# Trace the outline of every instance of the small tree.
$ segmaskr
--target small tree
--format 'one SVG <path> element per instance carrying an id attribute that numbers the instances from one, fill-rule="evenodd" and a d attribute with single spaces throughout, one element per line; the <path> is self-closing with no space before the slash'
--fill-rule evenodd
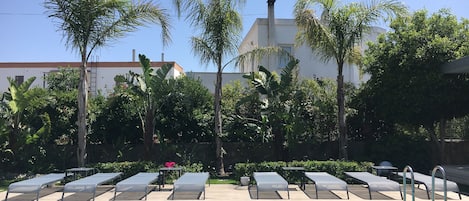
<path id="1" fill-rule="evenodd" d="M 38 88 L 30 88 L 36 77 L 31 77 L 19 85 L 15 80 L 8 77 L 8 80 L 10 84 L 9 91 L 3 94 L 4 99 L 1 105 L 4 116 L 8 135 L 7 139 L 8 143 L 7 150 L 11 151 L 16 157 L 16 161 L 11 162 L 24 162 L 29 159 L 22 159 L 19 156 L 29 157 L 23 151 L 26 145 L 30 145 L 39 142 L 46 142 L 50 134 L 51 122 L 47 113 L 39 114 L 36 113 L 38 108 L 45 106 L 48 102 L 48 97 L 46 94 L 45 90 Z M 39 119 L 38 127 L 33 125 L 32 119 Z M 29 161 L 32 163 L 35 161 Z M 29 116 L 35 116 L 33 117 L 28 117 Z"/>
<path id="2" fill-rule="evenodd" d="M 440 69 L 443 64 L 469 54 L 469 44 L 466 39 L 469 34 L 468 21 L 464 20 L 459 23 L 454 15 L 450 14 L 448 10 L 442 10 L 428 17 L 426 11 L 422 10 L 413 14 L 413 16 L 398 18 L 391 23 L 391 27 L 394 31 L 380 37 L 377 43 L 370 45 L 365 61 L 366 72 L 370 73 L 371 77 L 360 94 L 363 104 L 361 109 L 366 110 L 369 117 L 375 117 L 390 124 L 410 125 L 417 128 L 423 126 L 428 132 L 430 137 L 441 154 L 440 162 L 444 162 L 442 157 L 444 149 L 445 125 L 446 120 L 455 117 L 459 117 L 469 114 L 467 90 L 469 92 L 469 78 L 466 74 L 456 75 L 444 75 Z M 438 123 L 442 130 L 437 134 Z"/>
<path id="3" fill-rule="evenodd" d="M 263 102 L 262 117 L 263 121 L 267 124 L 272 133 L 274 145 L 274 154 L 278 159 L 283 161 L 288 160 L 288 140 L 289 136 L 288 127 L 294 117 L 290 114 L 292 102 L 295 96 L 298 79 L 298 60 L 294 60 L 289 62 L 287 66 L 283 70 L 279 78 L 276 74 L 271 72 L 263 66 L 259 66 L 259 73 L 253 72 L 248 75 L 243 76 L 244 78 L 249 79 L 258 93 L 259 93 L 261 102 Z"/>
<path id="4" fill-rule="evenodd" d="M 46 77 L 45 75 L 45 80 L 47 84 L 47 88 L 50 90 L 55 91 L 62 91 L 64 92 L 73 91 L 77 89 L 79 84 L 79 70 L 74 68 L 66 67 L 68 68 L 59 68 L 59 71 L 55 72 L 49 72 Z"/>
<path id="5" fill-rule="evenodd" d="M 166 77 L 169 72 L 173 67 L 169 64 L 165 64 L 154 73 L 149 59 L 144 55 L 139 54 L 139 58 L 143 73 L 141 74 L 130 72 L 131 76 L 127 83 L 134 94 L 137 101 L 136 103 L 142 104 L 143 107 L 139 114 L 141 122 L 143 134 L 144 148 L 144 160 L 151 160 L 151 149 L 153 142 L 153 135 L 155 135 L 156 113 L 158 106 L 157 100 L 160 98 L 161 94 L 156 93 L 158 87 L 166 87 Z"/>

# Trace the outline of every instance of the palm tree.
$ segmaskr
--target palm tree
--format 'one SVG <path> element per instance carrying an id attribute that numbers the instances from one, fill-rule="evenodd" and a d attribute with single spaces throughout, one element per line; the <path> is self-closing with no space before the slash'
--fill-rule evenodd
<path id="1" fill-rule="evenodd" d="M 242 29 L 242 22 L 240 14 L 235 10 L 245 1 L 239 0 L 211 0 L 207 1 L 197 0 L 174 0 L 174 3 L 180 8 L 184 8 L 188 13 L 187 19 L 191 21 L 193 25 L 201 31 L 200 37 L 192 37 L 192 41 L 193 51 L 200 56 L 201 63 L 213 63 L 217 68 L 214 99 L 214 121 L 215 125 L 214 129 L 216 148 L 216 167 L 219 175 L 224 175 L 223 151 L 221 138 L 222 134 L 222 118 L 221 109 L 222 87 L 222 74 L 224 66 L 223 63 L 226 57 L 232 55 L 236 54 L 238 43 Z"/>
<path id="2" fill-rule="evenodd" d="M 371 24 L 376 22 L 385 17 L 389 18 L 395 15 L 406 14 L 406 7 L 397 0 L 380 0 L 372 1 L 368 4 L 364 3 L 350 3 L 341 7 L 338 0 L 297 0 L 294 10 L 296 23 L 299 29 L 296 40 L 300 44 L 306 44 L 326 62 L 334 59 L 337 64 L 337 94 L 338 114 L 339 136 L 339 152 L 344 159 L 348 160 L 347 147 L 347 137 L 345 113 L 345 102 L 344 91 L 343 68 L 345 63 L 354 64 L 358 64 L 360 60 L 361 56 L 358 46 L 362 39 L 363 35 L 371 29 Z M 320 7 L 322 11 L 321 15 L 318 17 L 312 8 Z"/>
<path id="3" fill-rule="evenodd" d="M 138 26 L 146 25 L 144 23 L 156 23 L 161 25 L 164 44 L 170 40 L 169 31 L 168 15 L 165 10 L 155 5 L 150 1 L 146 2 L 132 3 L 132 1 L 122 0 L 45 0 L 45 6 L 49 13 L 49 17 L 58 20 L 58 29 L 63 31 L 63 35 L 66 40 L 66 45 L 78 51 L 81 59 L 80 74 L 80 78 L 78 90 L 78 139 L 77 158 L 79 166 L 85 166 L 86 150 L 86 141 L 87 131 L 86 129 L 88 88 L 87 81 L 87 66 L 88 60 L 95 49 L 107 45 L 111 40 L 125 36 L 125 34 L 136 30 Z"/>

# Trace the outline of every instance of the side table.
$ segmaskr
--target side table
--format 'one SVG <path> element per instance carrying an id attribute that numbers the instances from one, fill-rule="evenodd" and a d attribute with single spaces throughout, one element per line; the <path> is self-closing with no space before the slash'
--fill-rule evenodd
<path id="1" fill-rule="evenodd" d="M 89 175 L 95 174 L 96 173 L 96 169 L 94 168 L 78 167 L 80 168 L 71 168 L 66 170 L 65 173 L 65 177 L 66 179 L 69 175 L 70 177 L 72 174 L 75 181 L 77 179 L 77 175 L 84 175 L 85 177 Z"/>
<path id="2" fill-rule="evenodd" d="M 166 178 L 166 174 L 168 174 L 172 171 L 176 171 L 178 172 L 178 176 L 179 178 L 182 174 L 182 172 L 183 168 L 181 167 L 162 167 L 164 168 L 160 168 L 159 171 L 160 176 L 162 177 L 161 184 L 160 183 L 159 186 L 159 190 L 161 190 L 161 185 L 163 186 L 164 189 L 164 187 Z"/>
<path id="3" fill-rule="evenodd" d="M 303 189 L 305 185 L 304 177 L 305 169 L 304 167 L 282 167 L 285 173 L 289 172 L 289 175 L 295 175 L 299 177 L 300 179 L 300 185 L 299 185 L 301 189 Z M 289 183 L 290 183 L 289 179 L 287 178 L 286 178 Z"/>
<path id="4" fill-rule="evenodd" d="M 392 175 L 393 172 L 397 172 L 398 168 L 397 167 L 389 166 L 372 166 L 372 167 L 375 172 L 377 176 L 382 176 L 382 174 L 385 174 L 388 179 L 390 179 Z"/>

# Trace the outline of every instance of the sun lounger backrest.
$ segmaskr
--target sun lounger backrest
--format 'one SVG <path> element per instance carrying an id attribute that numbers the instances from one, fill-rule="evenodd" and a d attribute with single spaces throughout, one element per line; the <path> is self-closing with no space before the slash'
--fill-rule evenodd
<path id="1" fill-rule="evenodd" d="M 368 172 L 347 172 L 348 175 L 356 178 L 363 181 L 368 182 L 375 182 L 386 181 L 390 181 L 387 178 L 379 176 L 374 175 Z"/>
<path id="2" fill-rule="evenodd" d="M 25 193 L 28 192 L 34 192 L 41 188 L 42 186 L 54 183 L 64 179 L 65 175 L 64 173 L 53 173 L 49 174 L 21 181 L 13 183 L 9 185 L 8 191 L 13 192 Z"/>
<path id="3" fill-rule="evenodd" d="M 318 200 L 318 191 L 327 191 L 338 190 L 342 190 L 347 192 L 347 199 L 349 199 L 349 194 L 347 184 L 346 182 L 336 177 L 331 175 L 326 172 L 305 172 L 305 176 L 309 179 L 314 182 L 315 186 L 316 197 Z"/>
<path id="4" fill-rule="evenodd" d="M 347 186 L 346 182 L 325 172 L 306 172 L 305 175 L 306 177 L 315 182 L 315 185 L 318 190 L 347 190 Z"/>
<path id="5" fill-rule="evenodd" d="M 414 172 L 414 179 L 416 183 L 422 184 L 426 187 L 428 198 L 430 198 L 430 193 L 432 190 L 432 177 L 428 175 L 423 174 L 416 172 Z M 447 191 L 457 192 L 461 198 L 460 193 L 457 183 L 447 180 Z M 436 191 L 444 191 L 444 180 L 439 178 L 435 177 L 435 182 L 434 186 Z M 402 177 L 403 177 L 403 173 L 399 171 L 398 175 Z M 411 176 L 409 172 L 406 176 L 410 180 Z"/>
<path id="6" fill-rule="evenodd" d="M 288 182 L 281 176 L 276 172 L 255 172 L 254 171 L 253 176 L 256 182 L 257 193 L 257 197 L 259 200 L 259 192 L 262 191 L 287 191 L 288 195 L 288 199 L 289 199 L 289 195 Z"/>
<path id="7" fill-rule="evenodd" d="M 288 182 L 276 172 L 255 172 L 254 171 L 253 176 L 256 181 L 258 190 L 276 190 L 276 189 L 280 190 L 284 190 L 288 188 Z"/>
<path id="8" fill-rule="evenodd" d="M 400 192 L 400 184 L 394 181 L 390 180 L 385 177 L 382 177 L 374 175 L 368 172 L 345 172 L 345 174 L 367 184 L 370 196 L 370 200 L 371 198 L 371 192 L 386 191 L 395 191 Z M 401 192 L 401 196 L 402 198 L 402 194 Z"/>
<path id="9" fill-rule="evenodd" d="M 49 185 L 55 183 L 64 179 L 65 175 L 65 173 L 52 173 L 45 175 L 13 183 L 9 185 L 6 196 L 5 200 L 8 200 L 8 194 L 11 193 L 35 193 L 37 194 L 37 198 L 35 199 L 39 199 L 39 192 L 43 187 L 44 186 Z"/>
<path id="10" fill-rule="evenodd" d="M 116 191 L 121 192 L 142 192 L 146 190 L 148 185 L 157 180 L 159 175 L 159 173 L 147 173 L 141 172 L 126 179 L 116 184 Z"/>
<path id="11" fill-rule="evenodd" d="M 209 177 L 209 173 L 205 172 L 201 173 L 184 173 L 180 178 L 176 180 L 174 184 L 176 185 L 183 184 L 204 184 L 204 186 L 206 182 Z"/>
<path id="12" fill-rule="evenodd" d="M 95 192 L 98 185 L 108 182 L 113 180 L 122 174 L 123 173 L 99 173 L 92 175 L 78 180 L 67 183 L 64 187 L 64 192 Z"/>
<path id="13" fill-rule="evenodd" d="M 209 173 L 207 172 L 200 172 L 198 173 L 185 173 L 179 178 L 174 182 L 173 194 L 172 198 L 176 197 L 176 192 L 199 192 L 203 193 L 204 200 L 205 198 L 205 185 L 207 181 L 209 178 Z"/>
<path id="14" fill-rule="evenodd" d="M 432 177 L 428 175 L 423 174 L 416 172 L 414 172 L 414 177 L 415 181 L 425 184 L 429 190 L 430 191 L 431 191 L 432 185 Z M 444 180 L 439 178 L 436 178 L 435 176 L 435 190 L 438 191 L 443 191 L 444 189 Z M 447 190 L 450 191 L 458 192 L 459 190 L 457 185 L 455 182 L 449 181 L 447 179 Z M 410 178 L 410 174 L 405 175 L 409 178 Z M 403 173 L 399 173 L 400 176 L 403 176 Z"/>
<path id="15" fill-rule="evenodd" d="M 277 173 L 275 172 L 254 172 L 253 175 L 255 178 L 259 178 L 260 180 L 268 182 L 269 181 L 284 181 L 286 180 Z"/>
<path id="16" fill-rule="evenodd" d="M 145 194 L 145 201 L 147 198 L 148 188 L 150 184 L 157 180 L 159 175 L 159 173 L 151 173 L 141 172 L 126 179 L 117 183 L 115 188 L 114 197 L 114 201 L 116 198 L 117 192 L 144 192 Z"/>

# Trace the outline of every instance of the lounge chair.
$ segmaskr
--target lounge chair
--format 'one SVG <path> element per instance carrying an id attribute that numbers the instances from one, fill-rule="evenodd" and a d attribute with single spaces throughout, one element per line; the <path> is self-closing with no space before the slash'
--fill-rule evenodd
<path id="1" fill-rule="evenodd" d="M 368 172 L 345 172 L 345 174 L 367 185 L 368 186 L 370 201 L 372 198 L 371 192 L 388 191 L 399 191 L 401 195 L 401 199 L 402 197 L 402 193 L 400 189 L 400 184 L 394 181 L 387 179 L 387 178 L 374 175 Z"/>
<path id="2" fill-rule="evenodd" d="M 317 200 L 318 198 L 318 191 L 342 190 L 347 192 L 347 199 L 349 199 L 349 194 L 347 184 L 346 182 L 340 179 L 325 172 L 305 172 L 305 176 L 315 184 L 316 198 Z"/>
<path id="3" fill-rule="evenodd" d="M 276 172 L 255 172 L 254 171 L 253 176 L 256 182 L 257 194 L 257 199 L 259 199 L 259 192 L 262 191 L 287 191 L 288 197 L 289 200 L 290 198 L 288 186 L 288 182 Z"/>
<path id="4" fill-rule="evenodd" d="M 120 176 L 122 173 L 118 172 L 120 173 L 99 173 L 70 182 L 66 184 L 65 185 L 63 191 L 61 200 L 63 201 L 64 199 L 64 195 L 65 193 L 76 192 L 74 193 L 80 192 L 93 193 L 93 201 L 94 201 L 96 194 L 96 190 L 97 186 L 102 184 L 113 180 Z"/>
<path id="5" fill-rule="evenodd" d="M 11 193 L 36 193 L 36 200 L 39 200 L 39 193 L 41 189 L 47 186 L 55 183 L 64 179 L 65 177 L 65 173 L 53 173 L 45 175 L 25 180 L 13 183 L 9 185 L 6 195 L 5 200 L 6 201 L 8 200 L 8 194 Z"/>
<path id="6" fill-rule="evenodd" d="M 430 198 L 430 193 L 432 190 L 432 177 L 428 175 L 423 174 L 416 172 L 414 172 L 414 179 L 416 184 L 422 184 L 425 186 L 428 198 L 429 200 Z M 458 194 L 460 199 L 462 199 L 457 183 L 447 180 L 447 191 L 451 191 L 459 193 Z M 435 190 L 438 191 L 444 191 L 444 180 L 439 178 L 435 178 Z M 410 173 L 406 173 L 406 177 L 410 179 L 411 177 Z M 403 173 L 399 171 L 398 175 L 402 177 L 403 177 Z"/>
<path id="7" fill-rule="evenodd" d="M 203 172 L 199 173 L 185 173 L 174 182 L 172 199 L 174 199 L 177 192 L 198 192 L 203 193 L 203 199 L 205 199 L 205 183 L 206 185 L 208 178 L 209 180 L 209 173 L 207 172 Z"/>
<path id="8" fill-rule="evenodd" d="M 116 200 L 116 196 L 117 192 L 144 192 L 145 194 L 145 200 L 147 200 L 147 196 L 148 190 L 149 185 L 157 180 L 159 176 L 159 173 L 147 173 L 141 172 L 126 179 L 117 183 L 115 187 L 115 191 L 113 200 Z"/>

